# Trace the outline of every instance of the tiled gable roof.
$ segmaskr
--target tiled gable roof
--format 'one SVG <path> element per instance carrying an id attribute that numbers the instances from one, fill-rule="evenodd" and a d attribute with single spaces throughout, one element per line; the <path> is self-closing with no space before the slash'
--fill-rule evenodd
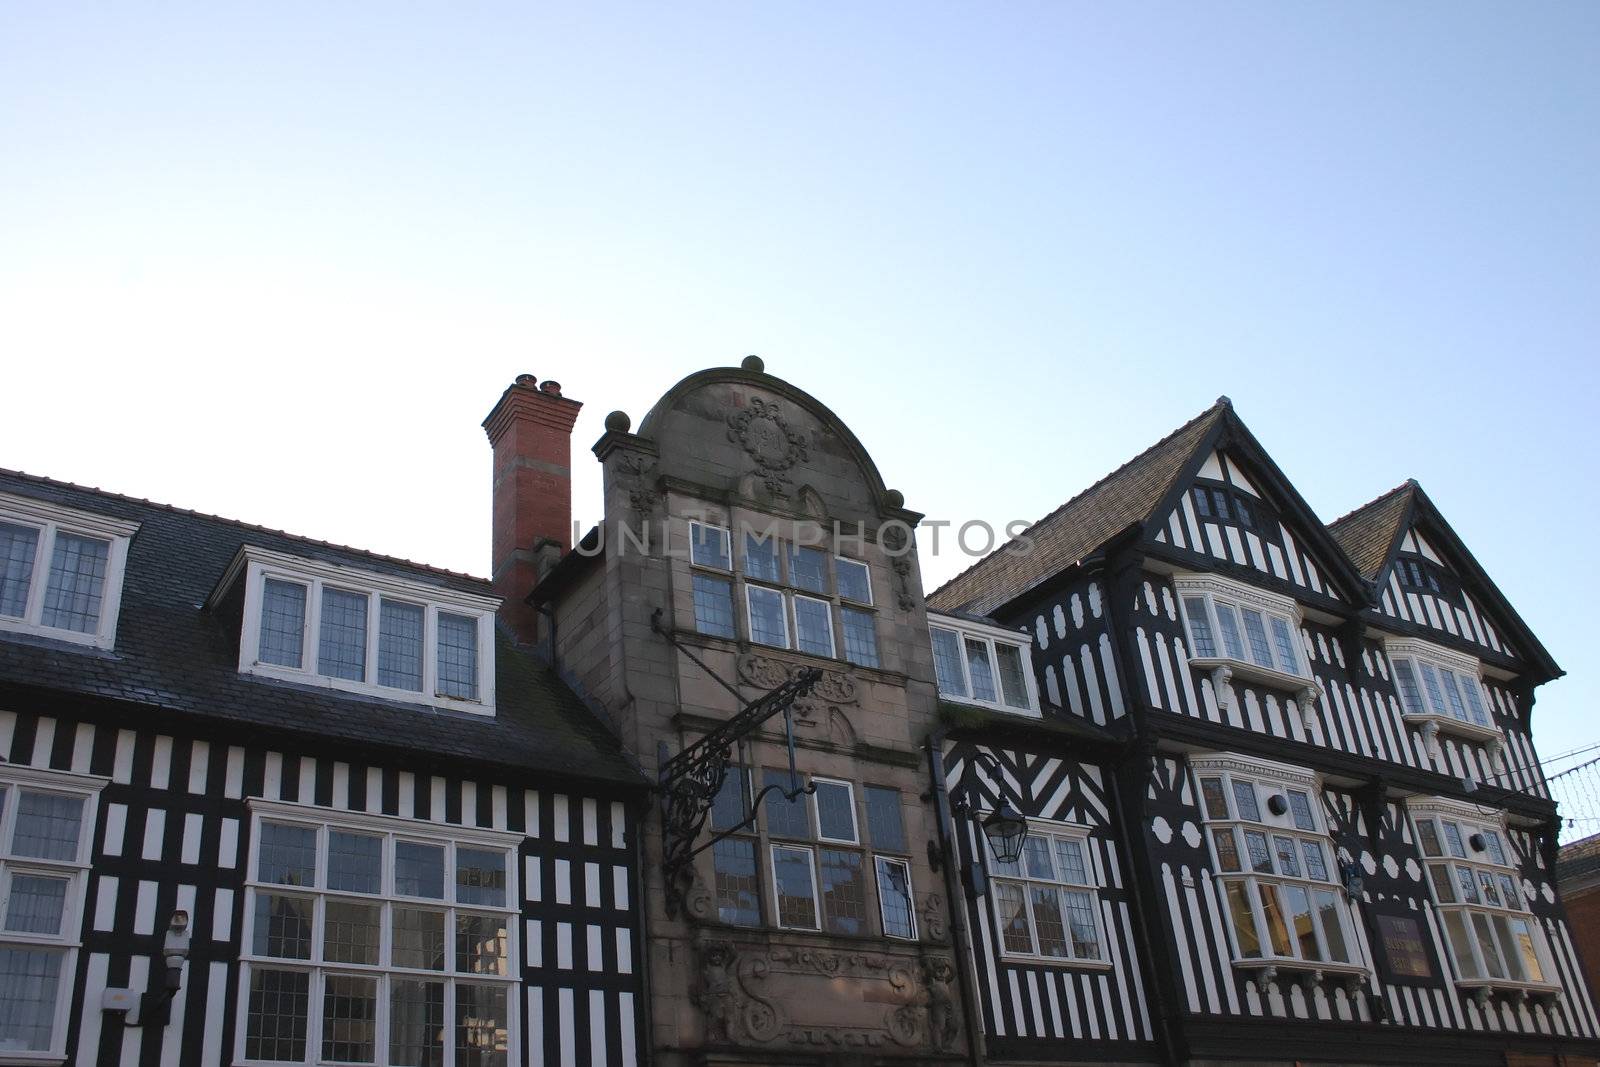
<path id="1" fill-rule="evenodd" d="M 1006 551 L 1019 542 L 1015 539 L 949 581 L 928 597 L 928 607 L 939 611 L 964 611 L 984 616 L 1099 548 L 1129 525 L 1147 520 L 1169 491 L 1200 444 L 1228 411 L 1231 404 L 1224 398 L 1027 529 L 1023 536 L 1035 542 L 1028 553 L 1014 556 Z"/>
<path id="2" fill-rule="evenodd" d="M 1409 513 L 1417 487 L 1415 480 L 1408 481 L 1329 524 L 1329 531 L 1344 550 L 1365 580 L 1373 581 L 1388 561 L 1391 549 L 1402 532 L 1400 527 Z"/>
<path id="3" fill-rule="evenodd" d="M 517 646 L 506 629 L 496 628 L 496 714 L 488 717 L 274 681 L 238 672 L 237 632 L 202 606 L 242 544 L 461 591 L 493 595 L 486 580 L 180 509 L 0 469 L 0 491 L 141 524 L 129 547 L 115 647 L 106 653 L 31 636 L 0 633 L 0 686 L 113 700 L 212 721 L 281 730 L 358 745 L 478 761 L 638 787 L 644 781 L 599 720 L 551 669 Z"/>

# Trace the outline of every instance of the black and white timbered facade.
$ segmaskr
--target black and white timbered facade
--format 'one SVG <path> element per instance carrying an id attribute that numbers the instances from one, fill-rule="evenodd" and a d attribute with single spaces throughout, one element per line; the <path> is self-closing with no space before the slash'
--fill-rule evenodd
<path id="1" fill-rule="evenodd" d="M 1022 865 L 1008 872 L 964 823 L 963 846 L 987 877 L 967 891 L 986 1044 L 990 1060 L 1336 1060 L 1349 1063 L 1552 1063 L 1560 1056 L 1596 1057 L 1600 1028 L 1553 881 L 1554 814 L 1529 731 L 1534 688 L 1561 672 L 1418 486 L 1410 482 L 1329 526 L 1321 523 L 1224 400 L 1032 527 L 1012 549 L 991 555 L 928 598 L 941 696 L 960 708 L 943 750 L 946 788 L 977 812 L 1008 802 L 1031 822 Z M 1031 718 L 973 695 L 1005 666 L 961 641 L 994 625 L 1027 654 L 1043 710 Z M 1057 844 L 1065 840 L 1072 873 L 1065 879 Z"/>
<path id="2" fill-rule="evenodd" d="M 488 582 L 75 486 L 9 473 L 0 476 L 0 1039 L 0 1062 L 175 1067 L 228 1064 L 631 1065 L 642 1061 L 643 985 L 635 845 L 642 781 L 580 700 L 498 624 Z M 181 915 L 189 938 L 175 993 L 166 1004 L 168 932 Z"/>

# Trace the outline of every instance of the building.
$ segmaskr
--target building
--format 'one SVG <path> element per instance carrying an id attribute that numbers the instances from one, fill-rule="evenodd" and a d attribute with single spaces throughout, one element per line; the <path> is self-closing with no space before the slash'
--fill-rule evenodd
<path id="1" fill-rule="evenodd" d="M 523 643 L 489 581 L 17 472 L 0 476 L 0 1034 L 0 1062 L 181 1067 L 325 1062 L 496 1067 L 525 1064 L 636 1064 L 643 992 L 636 826 L 648 785 L 597 716 Z"/>
<path id="2" fill-rule="evenodd" d="M 1594 1062 L 1595 1013 L 1554 881 L 1556 823 L 1529 733 L 1535 688 L 1562 672 L 1414 481 L 1325 527 L 1224 399 L 929 596 L 936 668 L 943 699 L 981 710 L 943 741 L 948 787 L 958 803 L 978 812 L 1011 805 L 1030 821 L 1022 863 L 999 863 L 970 823 L 958 833 L 964 865 L 982 868 L 987 884 L 966 896 L 989 1061 L 1476 1063 Z M 1033 684 L 1012 699 L 1004 679 L 1031 655 Z"/>
<path id="3" fill-rule="evenodd" d="M 1600 973 L 1594 969 L 1600 965 L 1600 835 L 1592 835 L 1560 848 L 1557 864 L 1557 889 L 1567 913 L 1575 943 L 1581 955 L 1584 976 L 1592 994 L 1600 988 Z"/>

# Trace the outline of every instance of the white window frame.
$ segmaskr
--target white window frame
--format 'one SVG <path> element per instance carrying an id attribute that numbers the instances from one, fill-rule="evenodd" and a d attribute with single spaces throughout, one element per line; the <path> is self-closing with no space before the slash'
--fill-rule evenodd
<path id="1" fill-rule="evenodd" d="M 746 581 L 744 587 L 746 606 L 746 632 L 752 645 L 771 648 L 793 649 L 794 643 L 791 627 L 789 599 L 784 590 L 772 586 Z M 784 629 L 784 644 L 774 645 L 756 638 L 753 623 L 753 609 L 751 601 L 752 592 L 757 590 L 776 596 L 780 607 L 780 616 Z"/>
<path id="2" fill-rule="evenodd" d="M 206 604 L 214 609 L 240 579 L 245 582 L 239 653 L 239 672 L 313 686 L 484 715 L 495 714 L 495 662 L 494 621 L 500 598 L 457 591 L 348 567 L 309 560 L 247 545 L 239 552 Z M 334 678 L 317 673 L 323 588 L 328 587 L 368 597 L 364 680 Z M 384 598 L 425 608 L 422 642 L 422 691 L 385 686 L 377 683 L 381 603 Z M 297 668 L 260 661 L 262 595 L 268 578 L 296 584 L 306 588 L 306 609 L 302 634 L 301 666 Z M 455 697 L 438 692 L 438 618 L 441 613 L 468 617 L 476 622 L 477 659 L 476 698 Z"/>
<path id="3" fill-rule="evenodd" d="M 1386 638 L 1384 644 L 1389 664 L 1390 681 L 1401 707 L 1403 721 L 1422 728 L 1425 739 L 1431 744 L 1436 735 L 1445 734 L 1495 746 L 1503 741 L 1503 732 L 1494 724 L 1493 705 L 1483 684 L 1481 663 L 1473 657 L 1413 638 Z M 1483 709 L 1488 725 L 1470 721 L 1471 707 L 1467 693 L 1462 691 L 1463 706 L 1470 719 L 1460 719 L 1449 710 L 1447 696 L 1444 692 L 1444 678 L 1440 677 L 1441 696 L 1445 699 L 1445 707 L 1435 707 L 1426 684 L 1423 666 L 1439 671 L 1448 671 L 1460 685 L 1476 686 L 1477 706 Z M 1421 707 L 1413 707 L 1407 699 L 1396 670 L 1397 660 L 1409 661 Z"/>
<path id="4" fill-rule="evenodd" d="M 1229 708 L 1235 700 L 1231 681 L 1235 676 L 1295 695 L 1301 714 L 1309 720 L 1311 710 L 1321 695 L 1321 688 L 1312 673 L 1302 640 L 1303 610 L 1294 598 L 1277 594 L 1214 574 L 1178 574 L 1172 580 L 1184 629 L 1184 644 L 1190 666 L 1209 672 L 1218 703 Z M 1267 645 L 1275 666 L 1263 666 L 1250 658 L 1250 644 L 1243 613 L 1246 608 L 1262 614 Z M 1189 598 L 1202 598 L 1206 607 L 1205 623 L 1210 631 L 1214 654 L 1207 656 L 1196 655 Z M 1237 621 L 1242 657 L 1230 656 L 1224 643 L 1216 606 L 1219 601 L 1231 608 Z M 1280 656 L 1272 626 L 1273 618 L 1286 624 L 1296 660 L 1296 672 L 1283 671 L 1277 665 Z"/>
<path id="5" fill-rule="evenodd" d="M 1371 973 L 1341 874 L 1338 850 L 1328 830 L 1322 799 L 1321 777 L 1305 769 L 1233 753 L 1218 753 L 1189 757 L 1190 773 L 1213 875 L 1223 899 L 1221 905 L 1234 968 L 1254 970 L 1273 968 L 1360 977 Z M 1323 960 L 1275 954 L 1259 886 L 1266 882 L 1280 889 L 1287 886 L 1305 890 L 1313 919 L 1312 928 Z M 1261 955 L 1245 957 L 1226 893 L 1227 883 L 1242 883 Z M 1347 961 L 1332 960 L 1315 893 L 1333 893 Z M 1262 834 L 1274 869 L 1271 873 L 1254 871 L 1245 835 L 1246 830 Z M 1202 782 L 1210 778 L 1219 778 L 1227 811 L 1226 819 L 1213 816 L 1207 806 Z M 1231 834 L 1240 868 L 1236 871 L 1224 871 L 1215 841 L 1217 832 Z M 1250 783 L 1260 818 L 1248 819 L 1239 809 L 1234 787 L 1235 780 Z M 1279 872 L 1276 837 L 1293 841 L 1298 876 Z M 1303 829 L 1297 824 L 1289 792 L 1305 793 L 1314 829 Z M 1328 878 L 1322 881 L 1311 876 L 1302 842 L 1313 842 L 1319 850 Z M 1280 814 L 1271 812 L 1270 800 L 1274 790 L 1285 798 L 1285 811 Z M 1296 940 L 1292 929 L 1288 931 L 1292 949 Z"/>
<path id="6" fill-rule="evenodd" d="M 957 638 L 960 652 L 959 660 L 966 689 L 965 695 L 939 690 L 939 698 L 952 702 L 972 705 L 1030 718 L 1041 718 L 1042 714 L 1031 658 L 1033 643 L 1025 634 L 1004 628 L 931 612 L 928 616 L 930 654 L 932 649 L 932 631 L 936 629 L 953 632 Z M 1021 657 L 1021 671 L 1026 694 L 1026 707 L 1010 705 L 1004 701 L 1004 689 L 995 648 L 998 643 L 1018 649 Z M 965 643 L 968 637 L 985 645 L 998 699 L 993 702 L 974 697 Z M 934 681 L 937 687 L 937 670 Z"/>
<path id="7" fill-rule="evenodd" d="M 141 524 L 112 518 L 12 494 L 0 493 L 0 521 L 33 528 L 38 531 L 28 596 L 22 617 L 0 615 L 0 631 L 31 634 L 102 649 L 114 647 L 129 541 Z M 97 629 L 87 633 L 47 625 L 42 622 L 50 565 L 58 532 L 110 542 Z"/>
<path id="8" fill-rule="evenodd" d="M 839 555 L 835 555 L 834 560 L 834 586 L 840 602 L 847 605 L 857 605 L 871 607 L 875 605 L 871 576 L 871 566 L 864 561 Z M 841 564 L 855 568 L 859 568 L 865 577 L 866 581 L 868 596 L 864 602 L 844 596 L 840 588 L 839 576 Z"/>
<path id="9" fill-rule="evenodd" d="M 1439 927 L 1449 950 L 1445 964 L 1458 987 L 1469 990 L 1500 990 L 1542 995 L 1559 994 L 1560 986 L 1543 926 L 1526 906 L 1521 873 L 1512 861 L 1509 831 L 1504 812 L 1447 798 L 1415 796 L 1407 799 L 1406 806 L 1428 893 L 1439 913 Z M 1492 924 L 1494 919 L 1525 921 L 1543 977 L 1540 981 L 1490 976 L 1473 923 L 1473 916 L 1485 916 Z M 1445 917 L 1451 914 L 1460 915 L 1468 932 L 1467 951 L 1479 973 L 1476 977 L 1463 974 L 1457 962 L 1455 938 Z M 1473 833 L 1496 833 L 1508 862 L 1496 863 L 1486 848 L 1479 859 L 1470 843 Z M 1507 894 L 1502 879 L 1508 877 L 1515 892 L 1515 906 L 1505 901 L 1499 906 L 1483 901 L 1481 875 L 1489 875 L 1503 899 Z M 1430 856 L 1424 849 L 1420 824 L 1434 822 L 1441 852 Z M 1454 900 L 1441 900 L 1434 878 L 1434 867 L 1447 868 Z M 1451 851 L 1442 823 L 1456 824 L 1466 856 L 1458 857 Z M 1463 901 L 1458 876 L 1459 870 L 1467 870 L 1474 881 L 1476 902 Z M 1507 947 L 1498 945 L 1503 956 Z"/>
<path id="10" fill-rule="evenodd" d="M 819 931 L 823 930 L 823 911 L 817 867 L 818 859 L 815 845 L 800 844 L 787 839 L 769 841 L 768 856 L 772 890 L 773 926 L 782 930 Z M 777 853 L 781 849 L 806 853 L 810 878 L 814 925 L 810 926 L 787 925 L 783 921 L 779 897 Z"/>
<path id="11" fill-rule="evenodd" d="M 786 619 L 786 623 L 792 623 L 789 633 L 792 649 L 802 654 L 816 656 L 821 655 L 827 658 L 838 658 L 839 643 L 834 624 L 833 603 L 817 595 L 795 591 L 785 596 L 787 611 L 793 619 Z M 800 648 L 799 624 L 797 603 L 802 600 L 820 605 L 824 610 L 824 616 L 827 624 L 829 649 L 827 653 L 814 652 Z"/>
<path id="12" fill-rule="evenodd" d="M 728 526 L 697 519 L 689 519 L 688 523 L 689 529 L 688 557 L 692 566 L 723 574 L 732 574 L 735 570 L 731 534 Z M 695 547 L 697 540 L 696 527 L 716 531 L 719 535 L 723 549 L 723 554 L 728 561 L 728 566 L 724 567 L 709 563 L 704 563 L 695 559 Z"/>
<path id="13" fill-rule="evenodd" d="M 917 921 L 911 865 L 909 860 L 898 856 L 873 853 L 876 894 L 878 898 L 880 929 L 886 938 L 914 942 L 918 939 Z M 910 923 L 910 932 L 908 936 L 889 932 L 885 906 L 884 881 L 884 870 L 885 866 L 897 866 L 904 870 Z"/>
<path id="14" fill-rule="evenodd" d="M 520 1063 L 519 992 L 523 988 L 520 957 L 520 834 L 322 808 L 314 806 L 252 798 L 247 801 L 250 830 L 237 992 L 234 1062 L 255 1067 L 280 1067 L 292 1061 L 250 1059 L 245 1056 L 251 971 L 255 969 L 310 972 L 305 1065 L 321 1064 L 321 1002 L 325 978 L 329 973 L 375 978 L 379 994 L 374 1019 L 375 1063 L 384 1063 L 391 1036 L 387 978 L 503 986 L 506 992 L 507 1063 Z M 464 975 L 451 968 L 435 971 L 396 968 L 392 963 L 372 965 L 331 962 L 324 960 L 325 902 L 330 897 L 379 906 L 383 916 L 396 905 L 415 905 L 445 912 L 446 946 L 452 946 L 455 935 L 452 919 L 456 911 L 505 915 L 507 937 L 507 975 Z M 258 955 L 254 950 L 255 898 L 258 892 L 313 898 L 311 959 L 300 960 Z M 315 830 L 317 837 L 316 873 L 313 886 L 292 886 L 258 880 L 259 847 L 262 821 L 298 824 Z M 327 835 L 334 831 L 385 835 L 380 890 L 376 895 L 327 889 Z M 461 846 L 506 852 L 506 898 L 503 906 L 458 903 L 455 898 L 455 848 Z M 394 841 L 411 841 L 445 847 L 445 900 L 403 896 L 394 891 Z M 453 1058 L 455 1020 L 446 1000 L 446 1059 Z M 380 916 L 380 962 L 391 949 L 390 920 Z"/>
<path id="15" fill-rule="evenodd" d="M 68 1029 L 70 1025 L 76 963 L 82 944 L 83 920 L 89 903 L 86 899 L 101 792 L 111 779 L 100 776 L 41 770 L 10 764 L 0 766 L 0 785 L 9 791 L 0 820 L 0 943 L 25 948 L 52 948 L 62 952 L 49 1050 L 7 1050 L 0 1054 L 0 1062 L 22 1064 L 63 1062 Z M 17 792 L 21 790 L 77 796 L 83 800 L 77 854 L 72 860 L 55 860 L 13 856 L 10 850 L 18 811 Z M 69 886 L 59 933 L 53 936 L 4 931 L 3 920 L 9 905 L 12 877 L 14 872 L 35 873 L 68 878 Z"/>
<path id="16" fill-rule="evenodd" d="M 1111 970 L 1112 966 L 1101 907 L 1103 883 L 1090 844 L 1091 827 L 1083 824 L 1028 818 L 1028 835 L 1071 840 L 1080 846 L 1087 883 L 1076 883 L 1027 875 L 1024 856 L 1017 859 L 1019 874 L 1003 873 L 986 835 L 979 833 L 978 838 L 983 841 L 990 888 L 988 895 L 991 919 L 994 923 L 997 943 L 1003 958 L 1075 969 Z M 1030 887 L 1035 885 L 1050 887 L 1059 891 L 1087 893 L 1091 897 L 1099 956 L 1094 958 L 1073 956 L 1057 957 L 1038 953 L 1039 936 Z M 1021 887 L 1030 940 L 1035 950 L 1026 954 L 1006 947 L 1003 917 L 1000 911 L 999 895 L 995 888 L 1001 882 Z M 1071 950 L 1072 936 L 1063 912 L 1065 944 Z M 1053 847 L 1050 862 L 1056 862 Z"/>
<path id="17" fill-rule="evenodd" d="M 854 784 L 848 780 L 813 775 L 809 778 L 813 785 L 827 785 L 844 787 L 848 798 L 851 821 L 852 838 L 837 838 L 825 836 L 822 829 L 820 802 L 814 789 L 810 797 L 815 838 L 820 843 L 862 846 L 859 818 L 857 812 Z"/>

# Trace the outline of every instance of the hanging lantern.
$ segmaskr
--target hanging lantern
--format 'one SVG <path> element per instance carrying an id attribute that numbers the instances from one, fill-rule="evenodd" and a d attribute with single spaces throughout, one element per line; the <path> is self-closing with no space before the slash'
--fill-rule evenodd
<path id="1" fill-rule="evenodd" d="M 1028 823 L 1008 802 L 1002 800 L 999 808 L 983 818 L 981 827 L 996 858 L 1002 863 L 1014 863 L 1019 860 L 1027 834 Z"/>

